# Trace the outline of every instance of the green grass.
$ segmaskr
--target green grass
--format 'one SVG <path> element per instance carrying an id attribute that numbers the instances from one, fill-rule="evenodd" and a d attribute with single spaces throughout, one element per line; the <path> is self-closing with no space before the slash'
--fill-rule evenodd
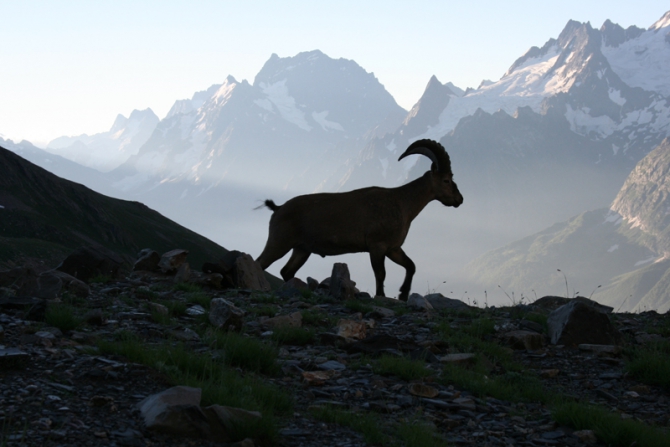
<path id="1" fill-rule="evenodd" d="M 140 286 L 135 290 L 135 294 L 138 298 L 143 299 L 150 300 L 152 301 L 157 299 L 158 295 L 158 293 L 145 286 Z"/>
<path id="2" fill-rule="evenodd" d="M 185 292 L 190 293 L 202 292 L 202 287 L 198 285 L 184 282 L 180 282 L 182 283 L 178 283 L 173 286 L 173 290 L 177 291 L 181 291 Z"/>
<path id="3" fill-rule="evenodd" d="M 335 325 L 336 321 L 335 322 L 336 318 L 330 316 L 325 312 L 318 310 L 308 310 L 301 312 L 303 325 L 312 326 L 330 327 Z"/>
<path id="4" fill-rule="evenodd" d="M 373 305 L 369 304 L 356 300 L 352 299 L 345 302 L 345 308 L 352 312 L 360 312 L 363 314 L 373 311 Z"/>
<path id="5" fill-rule="evenodd" d="M 185 297 L 188 303 L 201 305 L 204 309 L 209 309 L 212 297 L 206 293 L 201 291 L 195 291 L 191 292 L 187 292 Z"/>
<path id="6" fill-rule="evenodd" d="M 96 283 L 102 284 L 106 284 L 111 282 L 113 278 L 109 275 L 98 275 L 91 277 L 88 282 L 91 284 Z"/>
<path id="7" fill-rule="evenodd" d="M 263 316 L 274 317 L 277 313 L 279 308 L 277 306 L 269 305 L 262 305 L 262 306 L 250 308 L 249 307 L 248 312 L 256 315 L 257 316 Z"/>
<path id="8" fill-rule="evenodd" d="M 371 445 L 389 445 L 390 441 L 389 436 L 385 433 L 383 421 L 375 414 L 346 411 L 328 406 L 313 406 L 310 410 L 311 414 L 317 419 L 323 422 L 336 424 L 350 428 L 362 434 L 365 442 Z"/>
<path id="9" fill-rule="evenodd" d="M 670 391 L 670 342 L 666 341 L 658 341 L 628 351 L 628 359 L 626 364 L 626 368 L 630 375 L 647 384 L 662 387 L 665 391 Z"/>
<path id="10" fill-rule="evenodd" d="M 67 304 L 61 303 L 50 303 L 47 307 L 45 315 L 45 321 L 48 325 L 56 327 L 64 332 L 77 329 L 83 322 L 83 320 L 75 314 L 75 308 Z"/>
<path id="11" fill-rule="evenodd" d="M 438 436 L 434 427 L 430 425 L 421 422 L 417 420 L 418 421 L 404 422 L 397 426 L 395 431 L 397 439 L 403 442 L 406 447 L 441 447 L 446 445 L 446 442 Z"/>
<path id="12" fill-rule="evenodd" d="M 102 341 L 98 343 L 101 353 L 122 355 L 132 362 L 140 363 L 154 368 L 166 375 L 170 383 L 201 388 L 203 397 L 201 405 L 205 406 L 215 404 L 237 407 L 253 411 L 261 411 L 263 419 L 247 426 L 237 427 L 236 440 L 250 437 L 271 444 L 276 442 L 278 435 L 275 415 L 288 415 L 292 411 L 293 401 L 289 394 L 274 386 L 265 383 L 252 372 L 242 375 L 219 360 L 212 359 L 211 355 L 195 353 L 182 344 L 166 344 L 148 345 L 132 334 L 126 333 L 117 334 L 119 341 L 114 342 Z"/>
<path id="13" fill-rule="evenodd" d="M 566 425 L 578 430 L 588 429 L 593 430 L 600 444 L 624 447 L 632 446 L 641 447 L 661 447 L 670 445 L 670 436 L 659 429 L 651 427 L 643 423 L 630 419 L 623 421 L 619 415 L 601 407 L 573 402 L 554 405 L 552 413 L 555 420 L 560 424 Z"/>
<path id="14" fill-rule="evenodd" d="M 225 332 L 209 330 L 204 337 L 206 341 L 214 350 L 223 350 L 223 362 L 227 365 L 269 375 L 275 375 L 279 373 L 280 369 L 276 362 L 278 354 L 278 350 L 274 346 L 270 346 L 257 339 L 249 337 L 233 332 Z"/>
<path id="15" fill-rule="evenodd" d="M 373 370 L 376 374 L 387 376 L 396 376 L 406 381 L 410 381 L 424 378 L 435 374 L 435 372 L 427 368 L 425 362 L 420 360 L 412 360 L 405 357 L 395 357 L 388 355 L 384 355 L 372 362 Z"/>
<path id="16" fill-rule="evenodd" d="M 312 344 L 315 340 L 316 333 L 313 329 L 300 327 L 286 327 L 274 329 L 271 338 L 278 343 L 281 344 L 296 346 L 302 346 Z"/>

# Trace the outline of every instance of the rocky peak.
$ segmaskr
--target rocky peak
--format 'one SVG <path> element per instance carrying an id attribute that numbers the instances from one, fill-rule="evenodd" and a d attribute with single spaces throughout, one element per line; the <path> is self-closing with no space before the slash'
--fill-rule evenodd
<path id="1" fill-rule="evenodd" d="M 644 29 L 632 26 L 626 29 L 617 24 L 613 24 L 609 19 L 605 21 L 600 30 L 604 45 L 611 47 L 617 47 L 624 42 L 630 39 L 637 37 L 644 32 Z"/>
<path id="2" fill-rule="evenodd" d="M 612 204 L 611 209 L 620 214 L 631 227 L 639 229 L 653 238 L 648 244 L 658 253 L 670 254 L 670 139 L 666 138 L 663 142 L 639 162 L 628 177 L 621 190 Z"/>
<path id="3" fill-rule="evenodd" d="M 409 138 L 418 135 L 426 131 L 429 127 L 438 123 L 440 114 L 447 106 L 451 97 L 456 95 L 447 85 L 444 85 L 433 75 L 429 81 L 423 94 L 419 101 L 415 104 L 408 114 L 403 123 L 405 129 L 402 133 Z"/>
<path id="4" fill-rule="evenodd" d="M 670 27 L 670 11 L 668 11 L 656 22 L 650 26 L 649 30 L 655 30 L 657 31 L 663 28 Z"/>

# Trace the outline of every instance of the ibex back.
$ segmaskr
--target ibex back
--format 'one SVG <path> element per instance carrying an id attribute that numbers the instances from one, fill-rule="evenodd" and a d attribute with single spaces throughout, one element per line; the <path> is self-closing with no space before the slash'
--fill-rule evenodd
<path id="1" fill-rule="evenodd" d="M 280 270 L 284 281 L 291 279 L 312 253 L 324 256 L 361 252 L 369 252 L 376 281 L 376 295 L 384 297 L 385 257 L 405 268 L 406 274 L 400 289 L 399 300 L 407 301 L 416 266 L 401 248 L 413 220 L 430 201 L 437 200 L 446 206 L 459 207 L 464 201 L 454 181 L 449 156 L 440 144 L 431 140 L 420 140 L 411 144 L 398 160 L 413 154 L 426 155 L 433 162 L 430 170 L 421 177 L 405 185 L 395 188 L 370 187 L 343 193 L 323 193 L 298 196 L 279 206 L 269 199 L 264 204 L 274 212 L 270 221 L 268 240 L 262 254 L 256 259 L 264 270 L 293 249 L 289 262 Z"/>

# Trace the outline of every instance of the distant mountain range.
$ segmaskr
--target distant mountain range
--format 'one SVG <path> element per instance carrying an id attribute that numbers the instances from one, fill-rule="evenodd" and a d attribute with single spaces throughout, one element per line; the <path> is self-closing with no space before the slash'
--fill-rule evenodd
<path id="1" fill-rule="evenodd" d="M 607 20 L 599 30 L 587 23 L 569 22 L 559 36 L 526 51 L 497 82 L 485 81 L 476 89 L 463 89 L 431 77 L 421 98 L 409 112 L 400 108 L 376 78 L 351 60 L 331 58 L 316 50 L 285 58 L 272 55 L 251 84 L 229 76 L 225 81 L 177 102 L 138 149 L 126 150 L 111 163 L 101 157 L 99 163 L 108 166 L 126 160 L 96 180 L 95 189 L 109 195 L 141 201 L 188 227 L 225 245 L 234 240 L 237 247 L 256 254 L 263 246 L 269 216 L 250 211 L 261 199 L 272 198 L 280 202 L 300 193 L 346 190 L 369 185 L 394 186 L 421 175 L 429 166 L 426 157 L 412 157 L 400 163 L 395 161 L 410 142 L 423 137 L 441 141 L 451 156 L 455 176 L 466 202 L 456 211 L 430 205 L 415 222 L 405 247 L 419 265 L 415 283 L 433 287 L 483 289 L 482 277 L 466 282 L 456 271 L 480 255 L 589 210 L 608 208 L 634 166 L 670 135 L 670 11 L 648 29 L 633 27 L 625 29 Z M 101 141 L 121 141 L 113 135 L 133 135 L 129 122 L 153 122 L 146 110 L 144 120 L 132 115 L 115 123 L 110 132 L 76 140 L 55 140 L 49 147 L 68 145 L 60 154 L 73 159 L 85 153 L 81 145 Z M 651 255 L 650 247 L 619 243 L 635 257 Z M 68 167 L 70 179 L 88 184 L 91 172 Z M 311 260 L 300 273 L 324 276 L 322 271 L 310 270 Z M 52 157 L 51 165 L 65 163 Z M 390 285 L 397 279 L 391 272 Z"/>
<path id="2" fill-rule="evenodd" d="M 610 207 L 587 212 L 486 254 L 470 263 L 465 270 L 470 280 L 478 282 L 490 290 L 500 286 L 509 293 L 515 290 L 518 298 L 522 292 L 530 299 L 553 292 L 571 296 L 581 293 L 622 311 L 641 311 L 654 309 L 663 312 L 670 310 L 670 181 L 670 139 L 666 139 L 655 149 L 636 165 Z"/>
<path id="3" fill-rule="evenodd" d="M 108 132 L 101 133 L 90 136 L 85 134 L 73 137 L 62 136 L 47 143 L 46 151 L 62 156 L 79 164 L 104 172 L 110 171 L 123 163 L 131 156 L 136 154 L 149 138 L 155 129 L 159 119 L 150 108 L 142 111 L 135 110 L 131 113 L 129 119 L 119 114 L 111 128 Z"/>

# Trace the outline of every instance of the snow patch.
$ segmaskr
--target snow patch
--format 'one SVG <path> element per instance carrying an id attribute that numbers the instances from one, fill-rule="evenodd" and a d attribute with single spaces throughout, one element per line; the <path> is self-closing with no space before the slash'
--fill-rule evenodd
<path id="1" fill-rule="evenodd" d="M 634 264 L 634 267 L 636 267 L 653 262 L 656 258 L 652 256 L 652 257 L 649 258 L 644 260 L 639 261 Z"/>
<path id="2" fill-rule="evenodd" d="M 605 219 L 603 223 L 604 224 L 608 223 L 612 223 L 615 225 L 619 225 L 622 221 L 622 216 L 618 213 L 615 211 L 611 210 L 605 215 Z"/>
<path id="3" fill-rule="evenodd" d="M 621 92 L 612 88 L 610 88 L 608 92 L 609 97 L 611 101 L 620 106 L 622 106 L 626 103 L 626 99 L 621 96 Z"/>
<path id="4" fill-rule="evenodd" d="M 304 130 L 309 131 L 312 129 L 306 121 L 304 112 L 298 109 L 294 98 L 289 95 L 286 85 L 286 79 L 283 80 L 272 84 L 260 83 L 260 87 L 270 102 L 275 105 L 283 119 L 295 125 Z"/>
<path id="5" fill-rule="evenodd" d="M 383 178 L 386 178 L 387 173 L 387 169 L 389 165 L 389 161 L 388 158 L 382 158 L 384 159 L 380 159 L 380 160 L 382 167 L 382 174 Z"/>
<path id="6" fill-rule="evenodd" d="M 627 84 L 632 87 L 640 87 L 648 91 L 656 91 L 665 96 L 670 96 L 670 83 L 667 82 L 670 71 L 670 48 L 665 39 L 666 32 L 657 32 L 662 27 L 667 27 L 670 23 L 670 15 L 666 14 L 664 18 L 655 24 L 658 28 L 651 28 L 638 36 L 623 43 L 616 47 L 609 47 L 602 44 L 601 50 L 615 73 Z"/>
<path id="7" fill-rule="evenodd" d="M 272 103 L 267 98 L 265 99 L 260 99 L 254 100 L 254 104 L 255 104 L 264 109 L 270 112 L 274 111 L 273 110 Z"/>
<path id="8" fill-rule="evenodd" d="M 612 253 L 613 252 L 619 248 L 619 244 L 613 244 L 607 251 L 608 253 Z"/>
<path id="9" fill-rule="evenodd" d="M 319 113 L 315 112 L 312 112 L 312 118 L 315 122 L 321 126 L 324 131 L 330 129 L 338 131 L 344 131 L 344 128 L 339 123 L 327 120 L 326 118 L 329 113 L 328 111 L 324 111 Z"/>
<path id="10" fill-rule="evenodd" d="M 388 144 L 387 143 L 386 148 L 388 151 L 393 153 L 395 150 L 397 146 L 395 142 L 395 139 L 391 139 L 393 140 Z"/>

